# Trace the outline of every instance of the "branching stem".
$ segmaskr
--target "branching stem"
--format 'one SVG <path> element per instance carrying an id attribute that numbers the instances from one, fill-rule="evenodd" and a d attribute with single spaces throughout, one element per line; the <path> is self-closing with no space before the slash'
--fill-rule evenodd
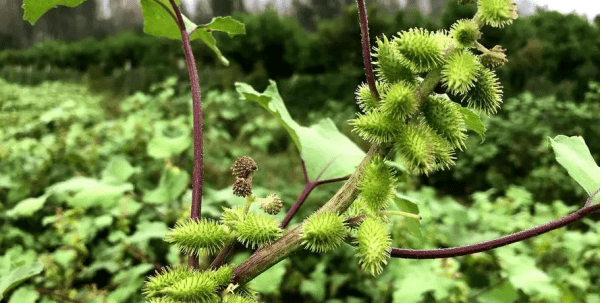
<path id="1" fill-rule="evenodd" d="M 184 51 L 191 89 L 192 99 L 193 123 L 194 149 L 194 164 L 192 182 L 192 201 L 190 218 L 193 220 L 199 220 L 201 216 L 201 212 L 203 173 L 203 126 L 201 100 L 201 93 L 199 83 L 199 78 L 193 53 L 191 48 L 189 35 L 186 29 L 182 14 L 174 0 L 169 0 L 177 20 L 177 24 L 181 33 L 182 45 Z M 188 261 L 191 268 L 199 268 L 199 261 L 197 257 L 191 254 Z"/>
<path id="2" fill-rule="evenodd" d="M 571 223 L 575 222 L 592 213 L 600 210 L 600 203 L 592 206 L 585 206 L 578 211 L 560 219 L 526 230 L 507 236 L 484 242 L 472 245 L 450 248 L 430 250 L 416 250 L 393 248 L 391 252 L 391 257 L 411 259 L 430 259 L 456 257 L 485 251 L 504 246 L 540 235 L 565 226 Z"/>

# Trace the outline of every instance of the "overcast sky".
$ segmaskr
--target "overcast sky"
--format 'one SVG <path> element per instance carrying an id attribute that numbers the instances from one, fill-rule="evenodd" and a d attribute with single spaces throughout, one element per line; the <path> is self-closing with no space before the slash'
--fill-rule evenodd
<path id="1" fill-rule="evenodd" d="M 516 0 L 519 8 L 524 11 L 533 11 L 533 8 L 525 7 L 526 6 L 538 5 L 543 7 L 547 7 L 550 10 L 556 10 L 565 13 L 569 13 L 574 12 L 578 14 L 587 16 L 589 19 L 593 19 L 596 15 L 600 14 L 600 1 L 596 0 Z M 245 0 L 247 8 L 251 10 L 258 9 L 265 6 L 268 3 L 274 4 L 280 11 L 290 6 L 291 0 Z M 190 8 L 194 7 L 197 0 L 183 0 L 184 4 Z M 111 0 L 103 0 L 105 3 L 105 7 L 109 7 L 106 4 Z M 397 0 L 403 4 L 407 1 L 405 0 Z M 447 0 L 451 2 L 456 0 Z"/>
<path id="2" fill-rule="evenodd" d="M 532 2 L 537 4 L 541 6 L 546 6 L 547 4 L 549 10 L 555 10 L 559 11 L 563 13 L 570 13 L 574 11 L 578 14 L 585 15 L 590 19 L 593 19 L 596 15 L 600 14 L 600 3 L 596 0 L 529 0 Z"/>

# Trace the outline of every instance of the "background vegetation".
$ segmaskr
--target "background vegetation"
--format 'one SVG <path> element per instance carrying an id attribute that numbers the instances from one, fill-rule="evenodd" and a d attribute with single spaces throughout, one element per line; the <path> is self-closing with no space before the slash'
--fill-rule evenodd
<path id="1" fill-rule="evenodd" d="M 49 40 L 24 48 L 0 50 L 0 233 L 0 276 L 5 276 L 13 267 L 39 260 L 44 264 L 44 273 L 7 292 L 6 302 L 141 302 L 142 281 L 157 267 L 182 262 L 179 252 L 162 241 L 165 231 L 189 212 L 192 153 L 189 86 L 179 42 L 146 36 L 135 31 L 76 41 Z M 486 30 L 484 45 L 500 44 L 507 49 L 509 63 L 498 72 L 505 90 L 505 101 L 499 114 L 486 120 L 488 131 L 484 143 L 472 135 L 453 169 L 418 179 L 397 172 L 406 182 L 397 203 L 417 202 L 423 218 L 419 225 L 409 219 L 398 219 L 393 225 L 394 247 L 431 248 L 468 244 L 531 227 L 570 213 L 585 201 L 585 194 L 557 163 L 544 138 L 560 134 L 584 136 L 596 161 L 600 160 L 599 132 L 600 116 L 600 22 L 591 23 L 579 16 L 540 11 L 501 30 Z M 329 116 L 343 132 L 365 147 L 345 123 L 357 111 L 352 94 L 363 79 L 357 14 L 354 6 L 340 6 L 335 14 L 298 20 L 269 11 L 259 14 L 237 13 L 236 18 L 246 24 L 247 36 L 218 41 L 231 66 L 223 68 L 202 44 L 194 45 L 201 78 L 205 118 L 205 194 L 202 214 L 218 219 L 222 207 L 244 203 L 232 194 L 229 167 L 238 156 L 251 155 L 260 167 L 254 178 L 257 193 L 278 192 L 288 209 L 304 186 L 298 153 L 278 122 L 257 106 L 242 102 L 233 90 L 234 81 L 245 81 L 262 91 L 274 78 L 292 116 L 307 125 Z M 360 271 L 348 246 L 320 256 L 303 251 L 258 277 L 254 285 L 268 302 L 599 302 L 600 272 L 600 225 L 594 216 L 574 226 L 491 252 L 444 260 L 391 260 L 389 267 L 376 279 Z M 372 36 L 384 33 L 388 36 L 412 27 L 441 28 L 462 17 L 471 17 L 475 8 L 450 2 L 436 19 L 411 9 L 389 14 L 383 5 L 368 7 Z M 339 183 L 316 188 L 295 220 L 306 217 L 334 193 Z M 251 252 L 238 247 L 233 263 L 241 261 Z"/>

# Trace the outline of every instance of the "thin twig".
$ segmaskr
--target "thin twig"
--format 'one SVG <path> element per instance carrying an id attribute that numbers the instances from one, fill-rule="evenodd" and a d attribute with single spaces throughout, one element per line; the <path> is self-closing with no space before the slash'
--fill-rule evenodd
<path id="1" fill-rule="evenodd" d="M 377 90 L 375 83 L 371 59 L 370 44 L 368 29 L 368 23 L 366 10 L 364 0 L 357 0 L 358 9 L 361 32 L 362 49 L 364 66 L 365 68 L 365 73 L 369 87 L 373 96 L 378 100 L 380 100 L 379 92 Z"/>
<path id="2" fill-rule="evenodd" d="M 428 250 L 416 250 L 393 248 L 391 251 L 391 257 L 410 259 L 430 259 L 454 257 L 462 256 L 481 252 L 504 246 L 540 235 L 565 226 L 571 223 L 575 222 L 592 213 L 600 210 L 600 203 L 592 206 L 585 206 L 578 211 L 564 217 L 537 227 L 522 231 L 511 235 L 472 245 L 451 248 Z"/>
<path id="3" fill-rule="evenodd" d="M 326 184 L 331 183 L 343 181 L 348 180 L 349 177 L 340 177 L 338 178 L 334 178 L 330 179 L 322 180 L 315 182 L 318 185 Z"/>
<path id="4" fill-rule="evenodd" d="M 203 127 L 201 101 L 201 93 L 199 83 L 199 79 L 194 57 L 192 52 L 189 38 L 181 12 L 174 0 L 169 0 L 177 18 L 177 23 L 181 33 L 182 45 L 184 52 L 188 71 L 192 97 L 194 149 L 194 164 L 192 182 L 192 199 L 191 212 L 190 216 L 192 220 L 199 220 L 201 216 L 202 188 L 203 170 L 203 139 L 202 131 Z M 190 254 L 188 263 L 193 268 L 199 268 L 199 261 L 197 256 Z"/>
<path id="5" fill-rule="evenodd" d="M 303 190 L 297 199 L 288 212 L 280 225 L 281 228 L 283 229 L 287 227 L 293 217 L 297 212 L 313 189 L 319 184 L 315 182 L 310 182 L 305 185 L 305 186 Z"/>
<path id="6" fill-rule="evenodd" d="M 310 180 L 308 174 L 307 168 L 305 163 L 303 159 L 301 159 L 302 168 L 304 176 L 305 182 L 306 184 L 310 183 Z"/>
<path id="7" fill-rule="evenodd" d="M 209 266 L 209 269 L 217 269 L 221 267 L 224 263 L 226 259 L 230 254 L 234 250 L 235 240 L 231 240 L 221 251 L 215 258 Z"/>

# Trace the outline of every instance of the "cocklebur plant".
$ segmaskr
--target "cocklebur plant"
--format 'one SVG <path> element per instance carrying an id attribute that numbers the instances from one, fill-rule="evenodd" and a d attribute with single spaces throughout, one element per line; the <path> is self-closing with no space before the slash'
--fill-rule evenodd
<path id="1" fill-rule="evenodd" d="M 188 266 L 176 265 L 164 268 L 148 279 L 143 291 L 148 302 L 257 302 L 257 296 L 250 284 L 251 280 L 295 251 L 303 248 L 316 253 L 340 249 L 345 242 L 355 247 L 357 260 L 363 270 L 373 275 L 380 274 L 391 257 L 421 259 L 454 257 L 488 250 L 519 241 L 562 227 L 600 209 L 599 205 L 590 206 L 595 193 L 581 210 L 566 217 L 532 229 L 501 238 L 468 246 L 431 250 L 392 249 L 389 231 L 390 216 L 402 216 L 419 220 L 418 214 L 392 210 L 397 180 L 391 172 L 389 162 L 397 158 L 406 171 L 417 174 L 446 169 L 454 165 L 456 149 L 464 149 L 467 129 L 476 130 L 481 136 L 484 128 L 476 113 L 493 114 L 500 108 L 502 89 L 493 70 L 506 62 L 506 56 L 500 45 L 489 50 L 478 42 L 483 26 L 504 27 L 517 18 L 514 0 L 459 0 L 464 4 L 477 2 L 478 11 L 472 20 L 459 20 L 447 31 L 432 32 L 424 29 L 410 29 L 390 38 L 384 36 L 378 40 L 373 54 L 369 44 L 368 25 L 364 0 L 357 0 L 367 83 L 360 85 L 356 92 L 358 104 L 363 112 L 350 122 L 359 136 L 373 144 L 368 153 L 358 153 L 362 159 L 354 171 L 340 177 L 321 178 L 325 170 L 316 173 L 302 162 L 306 186 L 281 223 L 271 216 L 282 210 L 283 202 L 276 196 L 254 197 L 252 176 L 259 168 L 250 157 L 240 157 L 232 167 L 234 195 L 245 198 L 245 204 L 224 209 L 219 221 L 200 218 L 203 169 L 202 113 L 199 80 L 189 39 L 200 39 L 209 45 L 223 63 L 228 63 L 216 46 L 212 31 L 225 31 L 232 36 L 244 32 L 242 25 L 230 18 L 215 18 L 211 23 L 197 26 L 181 14 L 178 0 L 142 0 L 145 32 L 155 35 L 181 39 L 191 83 L 194 132 L 194 165 L 192 183 L 192 205 L 190 219 L 178 223 L 164 238 L 189 255 Z M 269 100 L 281 101 L 275 86 L 271 86 L 262 95 L 238 83 L 238 91 L 245 99 L 253 99 L 279 118 L 300 148 L 306 137 L 327 129 L 325 123 L 315 128 L 302 127 L 291 119 L 283 106 L 268 104 Z M 336 194 L 318 210 L 295 227 L 286 228 L 310 192 L 318 185 L 347 180 Z M 60 4 L 73 6 L 78 1 L 56 0 L 50 5 L 44 0 L 25 0 L 25 18 L 33 22 L 54 5 Z M 238 266 L 224 265 L 233 250 L 235 240 L 256 251 Z M 199 256 L 209 257 L 215 254 L 215 258 L 207 269 L 200 269 Z M 434 92 L 440 83 L 452 96 Z M 249 210 L 252 203 L 260 203 L 262 213 Z M 375 58 L 377 82 L 373 74 L 371 56 Z M 315 136 L 325 142 L 331 138 Z M 300 155 L 306 155 L 301 147 Z"/>

